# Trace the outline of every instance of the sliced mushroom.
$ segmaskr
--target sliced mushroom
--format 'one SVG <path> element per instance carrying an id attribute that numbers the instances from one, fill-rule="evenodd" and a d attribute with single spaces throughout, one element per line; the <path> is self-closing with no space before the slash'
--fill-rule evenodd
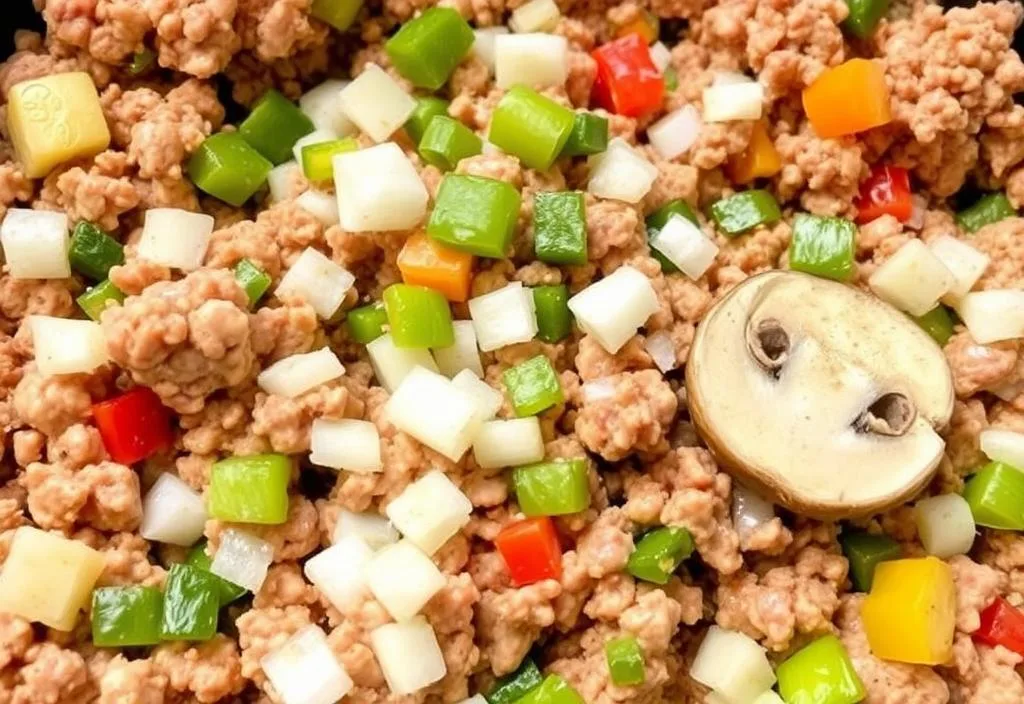
<path id="1" fill-rule="evenodd" d="M 950 422 L 954 398 L 951 374 L 941 349 L 911 319 L 871 295 L 839 283 L 794 272 L 770 272 L 745 280 L 710 310 L 697 330 L 686 371 L 688 402 L 695 427 L 724 466 L 773 501 L 801 514 L 830 519 L 870 514 L 897 503 L 919 491 L 932 476 L 942 456 L 944 443 L 938 432 Z"/>

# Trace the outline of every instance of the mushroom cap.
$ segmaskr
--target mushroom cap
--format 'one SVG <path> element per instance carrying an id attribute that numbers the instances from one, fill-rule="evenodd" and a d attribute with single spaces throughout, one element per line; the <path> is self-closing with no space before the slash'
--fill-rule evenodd
<path id="1" fill-rule="evenodd" d="M 874 296 L 840 283 L 796 272 L 773 271 L 747 279 L 710 309 L 696 332 L 686 370 L 687 393 L 693 422 L 715 456 L 728 469 L 781 505 L 799 513 L 829 520 L 873 513 L 911 497 L 929 481 L 943 456 L 944 443 L 938 432 L 950 422 L 954 400 L 952 376 L 942 350 L 914 321 Z"/>

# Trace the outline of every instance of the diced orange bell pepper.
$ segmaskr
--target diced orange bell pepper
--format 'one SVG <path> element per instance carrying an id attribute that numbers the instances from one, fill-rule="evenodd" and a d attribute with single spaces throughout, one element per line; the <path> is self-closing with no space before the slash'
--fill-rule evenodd
<path id="1" fill-rule="evenodd" d="M 947 662 L 951 657 L 956 614 L 956 592 L 951 569 L 947 563 L 930 556 L 925 558 L 905 559 L 881 562 L 876 567 L 871 591 L 862 604 L 861 615 L 865 631 L 872 653 L 881 659 L 934 666 Z"/>
<path id="2" fill-rule="evenodd" d="M 776 174 L 781 168 L 782 164 L 781 159 L 769 135 L 765 124 L 759 121 L 754 124 L 751 140 L 746 150 L 740 154 L 731 158 L 728 164 L 729 174 L 733 181 L 740 184 L 746 184 L 757 178 L 770 177 Z"/>
<path id="3" fill-rule="evenodd" d="M 619 27 L 615 34 L 616 39 L 632 34 L 638 34 L 648 44 L 652 44 L 658 39 L 659 31 L 659 22 L 657 17 L 645 10 L 640 10 L 634 18 Z"/>
<path id="4" fill-rule="evenodd" d="M 473 255 L 447 248 L 421 232 L 410 237 L 406 242 L 398 256 L 397 263 L 406 284 L 425 286 L 441 292 L 450 302 L 465 302 L 469 295 L 473 263 Z"/>
<path id="5" fill-rule="evenodd" d="M 849 135 L 886 124 L 891 121 L 889 94 L 885 81 L 884 72 L 879 64 L 867 59 L 855 58 L 825 72 L 803 91 L 802 99 L 805 112 L 818 136 L 828 138 Z"/>

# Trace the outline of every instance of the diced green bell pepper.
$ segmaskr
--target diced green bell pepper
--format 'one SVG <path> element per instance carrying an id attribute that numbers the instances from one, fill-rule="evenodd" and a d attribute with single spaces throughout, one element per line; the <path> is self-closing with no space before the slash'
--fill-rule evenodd
<path id="1" fill-rule="evenodd" d="M 301 138 L 314 131 L 315 127 L 311 120 L 292 102 L 275 89 L 270 89 L 257 101 L 249 115 L 239 126 L 239 134 L 262 155 L 276 166 L 293 158 L 293 149 L 296 142 Z"/>
<path id="2" fill-rule="evenodd" d="M 169 570 L 165 586 L 161 633 L 162 640 L 177 640 L 200 641 L 208 640 L 214 636 L 216 631 L 220 599 L 219 585 L 212 579 L 212 574 L 201 569 L 183 564 L 175 564 Z"/>
<path id="3" fill-rule="evenodd" d="M 417 87 L 435 91 L 443 86 L 451 74 L 473 45 L 475 36 L 472 29 L 456 10 L 446 7 L 433 7 L 402 25 L 398 32 L 385 42 L 385 50 L 398 72 Z"/>
<path id="4" fill-rule="evenodd" d="M 520 192 L 510 184 L 492 179 L 476 176 L 449 174 L 444 179 L 439 188 L 434 207 L 426 229 L 429 236 L 452 248 L 479 256 L 500 259 L 506 257 L 513 238 L 520 207 Z"/>
<path id="5" fill-rule="evenodd" d="M 587 228 L 585 210 L 585 200 L 582 193 L 575 191 L 537 193 L 534 198 L 533 221 L 534 245 L 536 257 L 543 262 L 561 265 L 582 265 L 587 263 Z"/>
<path id="6" fill-rule="evenodd" d="M 982 197 L 972 205 L 956 214 L 956 221 L 958 225 L 969 233 L 973 233 L 985 226 L 1018 214 L 1003 192 L 989 193 Z"/>
<path id="7" fill-rule="evenodd" d="M 218 585 L 219 603 L 222 607 L 242 597 L 248 590 L 209 571 L 212 563 L 212 558 L 206 551 L 207 541 L 203 540 L 191 547 L 183 564 L 208 572 Z"/>
<path id="8" fill-rule="evenodd" d="M 153 65 L 157 55 L 151 49 L 144 49 L 134 53 L 128 67 L 128 73 L 133 76 L 137 76 L 143 74 Z"/>
<path id="9" fill-rule="evenodd" d="M 611 640 L 605 643 L 605 651 L 607 663 L 612 682 L 618 686 L 627 686 L 641 684 L 645 679 L 645 663 L 643 653 L 635 636 L 629 635 Z"/>
<path id="10" fill-rule="evenodd" d="M 817 639 L 799 650 L 779 665 L 776 671 L 780 695 L 787 704 L 856 704 L 864 699 L 866 691 L 850 660 L 848 653 L 838 638 L 830 634 Z M 893 628 L 899 628 L 898 624 L 893 624 Z"/>
<path id="11" fill-rule="evenodd" d="M 278 454 L 256 455 L 232 457 L 213 464 L 207 494 L 208 511 L 211 517 L 225 521 L 261 524 L 281 524 L 287 520 L 289 500 L 287 491 L 292 472 L 292 462 L 287 456 Z"/>
<path id="12" fill-rule="evenodd" d="M 229 204 L 238 207 L 242 205 L 263 186 L 273 166 L 237 132 L 222 132 L 208 137 L 190 159 L 188 169 L 189 177 L 200 190 Z"/>
<path id="13" fill-rule="evenodd" d="M 416 105 L 411 115 L 404 126 L 405 131 L 413 142 L 418 145 L 434 117 L 448 115 L 449 101 L 435 96 L 419 96 L 415 98 Z"/>
<path id="14" fill-rule="evenodd" d="M 354 22 L 363 4 L 363 0 L 314 0 L 310 9 L 311 15 L 329 24 L 339 31 L 344 31 L 350 28 Z"/>
<path id="15" fill-rule="evenodd" d="M 856 226 L 851 222 L 842 218 L 817 216 L 803 213 L 796 216 L 793 223 L 793 231 L 789 248 L 789 267 L 794 270 L 840 281 L 847 281 L 852 277 L 855 268 L 854 261 Z"/>
<path id="16" fill-rule="evenodd" d="M 711 216 L 720 230 L 729 236 L 737 236 L 757 226 L 776 222 L 782 217 L 778 203 L 772 194 L 765 190 L 754 189 L 741 192 L 720 200 L 713 204 L 710 209 Z"/>
<path id="17" fill-rule="evenodd" d="M 659 527 L 645 534 L 636 545 L 627 563 L 627 571 L 636 578 L 657 584 L 666 584 L 680 564 L 691 555 L 694 549 L 694 544 L 691 534 L 683 527 Z"/>
<path id="18" fill-rule="evenodd" d="M 899 544 L 888 536 L 871 534 L 863 532 L 844 532 L 840 540 L 844 554 L 848 560 L 850 576 L 855 590 L 866 593 L 870 591 L 876 567 L 881 562 L 898 559 L 902 556 L 902 550 Z"/>
<path id="19" fill-rule="evenodd" d="M 663 74 L 663 78 L 665 86 L 665 90 L 669 92 L 675 91 L 678 87 L 678 76 L 677 71 L 672 67 L 668 67 Z"/>
<path id="20" fill-rule="evenodd" d="M 424 160 L 442 170 L 447 171 L 454 169 L 460 160 L 482 153 L 482 140 L 462 123 L 446 115 L 438 115 L 431 120 L 419 143 L 418 151 Z"/>
<path id="21" fill-rule="evenodd" d="M 346 320 L 350 336 L 355 343 L 367 344 L 384 334 L 384 326 L 388 325 L 387 313 L 382 303 L 379 302 L 353 309 L 347 313 Z"/>
<path id="22" fill-rule="evenodd" d="M 520 700 L 521 704 L 586 704 L 584 700 L 574 688 L 559 675 L 551 674 L 544 678 L 540 686 L 532 690 Z"/>
<path id="23" fill-rule="evenodd" d="M 448 347 L 454 344 L 455 340 L 450 308 L 447 300 L 441 293 L 428 287 L 405 284 L 393 284 L 383 291 L 383 298 L 390 331 L 396 347 L 409 348 L 427 348 Z"/>
<path id="24" fill-rule="evenodd" d="M 531 691 L 539 687 L 543 681 L 543 677 L 534 661 L 527 655 L 515 671 L 499 679 L 489 693 L 484 696 L 489 704 L 512 704 L 521 700 Z"/>
<path id="25" fill-rule="evenodd" d="M 889 8 L 889 0 L 845 0 L 849 11 L 847 18 L 843 21 L 842 26 L 846 31 L 861 39 L 867 39 L 872 35 L 878 23 L 886 14 Z"/>
<path id="26" fill-rule="evenodd" d="M 931 336 L 940 346 L 944 346 L 953 334 L 954 328 L 954 321 L 947 308 L 942 305 L 938 305 L 932 310 L 920 317 L 913 318 L 915 322 Z"/>
<path id="27" fill-rule="evenodd" d="M 512 473 L 513 483 L 520 508 L 526 516 L 553 516 L 577 513 L 586 509 L 590 504 L 589 478 L 586 459 L 581 458 L 561 459 L 536 463 L 515 468 Z"/>
<path id="28" fill-rule="evenodd" d="M 301 151 L 303 172 L 306 178 L 312 181 L 327 181 L 333 178 L 333 157 L 339 154 L 359 150 L 358 142 L 353 138 L 349 137 L 343 139 L 321 142 L 304 146 Z"/>
<path id="29" fill-rule="evenodd" d="M 1024 472 L 1007 464 L 1000 462 L 990 462 L 980 469 L 965 485 L 963 495 L 970 507 L 976 524 L 987 527 L 1006 530 L 1024 530 Z"/>
<path id="30" fill-rule="evenodd" d="M 583 111 L 575 113 L 573 126 L 568 138 L 561 152 L 561 156 L 588 156 L 606 151 L 609 139 L 608 134 L 608 119 L 590 112 Z"/>
<path id="31" fill-rule="evenodd" d="M 154 645 L 160 642 L 163 605 L 163 596 L 159 589 L 146 586 L 97 587 L 93 592 L 91 615 L 93 644 L 100 647 L 128 647 Z"/>
<path id="32" fill-rule="evenodd" d="M 270 276 L 248 259 L 244 258 L 236 264 L 234 271 L 235 278 L 245 291 L 248 297 L 250 306 L 254 306 L 267 291 L 272 281 Z"/>
<path id="33" fill-rule="evenodd" d="M 573 128 L 575 117 L 572 111 L 535 91 L 522 85 L 514 85 L 501 99 L 492 116 L 488 138 L 490 142 L 504 151 L 517 156 L 527 167 L 543 171 L 549 169 L 563 149 Z"/>
<path id="34" fill-rule="evenodd" d="M 538 330 L 537 338 L 549 343 L 555 343 L 567 337 L 571 331 L 571 314 L 567 304 L 569 296 L 567 286 L 563 284 L 558 285 L 540 286 L 533 288 L 533 294 Z"/>
<path id="35" fill-rule="evenodd" d="M 647 216 L 645 223 L 650 256 L 659 262 L 664 273 L 675 273 L 680 271 L 672 262 L 656 249 L 650 246 L 650 242 L 655 239 L 660 231 L 674 215 L 679 215 L 699 226 L 699 222 L 696 215 L 690 205 L 685 200 L 677 199 L 669 202 Z"/>
<path id="36" fill-rule="evenodd" d="M 111 282 L 106 280 L 88 289 L 83 293 L 79 295 L 76 301 L 89 318 L 99 322 L 102 312 L 108 307 L 110 300 L 118 304 L 123 303 L 126 295 Z"/>
<path id="37" fill-rule="evenodd" d="M 509 398 L 517 417 L 533 416 L 564 401 L 564 395 L 558 376 L 547 357 L 539 355 L 504 371 L 503 379 Z"/>
<path id="38" fill-rule="evenodd" d="M 123 246 L 93 223 L 81 220 L 75 227 L 69 243 L 69 262 L 73 270 L 82 275 L 95 281 L 101 281 L 107 278 L 109 271 L 113 266 L 123 264 L 125 260 Z"/>

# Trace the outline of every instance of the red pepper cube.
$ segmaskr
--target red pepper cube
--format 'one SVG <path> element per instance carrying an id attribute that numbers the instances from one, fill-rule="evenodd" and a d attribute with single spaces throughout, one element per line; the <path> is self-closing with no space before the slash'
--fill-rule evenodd
<path id="1" fill-rule="evenodd" d="M 93 405 L 93 416 L 107 452 L 115 462 L 127 465 L 146 459 L 158 451 L 172 446 L 173 438 L 169 414 L 155 393 L 147 387 L 136 387 L 118 397 Z"/>
<path id="2" fill-rule="evenodd" d="M 597 73 L 592 91 L 592 102 L 610 112 L 631 117 L 637 117 L 655 110 L 661 106 L 664 94 L 664 80 L 651 59 L 648 46 L 638 34 L 632 33 L 607 43 L 591 52 L 597 64 Z"/>
<path id="3" fill-rule="evenodd" d="M 854 200 L 858 212 L 856 221 L 861 224 L 869 222 L 885 214 L 891 214 L 903 223 L 910 218 L 913 207 L 908 171 L 902 168 L 886 165 L 875 165 L 868 178 L 861 184 L 859 196 Z"/>
<path id="4" fill-rule="evenodd" d="M 1024 657 L 1024 612 L 1014 607 L 1002 597 L 997 597 L 995 601 L 980 614 L 980 626 L 973 636 L 976 641 L 992 646 L 1000 645 Z"/>
<path id="5" fill-rule="evenodd" d="M 553 522 L 549 517 L 535 517 L 507 525 L 496 537 L 495 543 L 506 565 L 514 586 L 523 586 L 547 579 L 560 579 L 562 553 Z"/>

